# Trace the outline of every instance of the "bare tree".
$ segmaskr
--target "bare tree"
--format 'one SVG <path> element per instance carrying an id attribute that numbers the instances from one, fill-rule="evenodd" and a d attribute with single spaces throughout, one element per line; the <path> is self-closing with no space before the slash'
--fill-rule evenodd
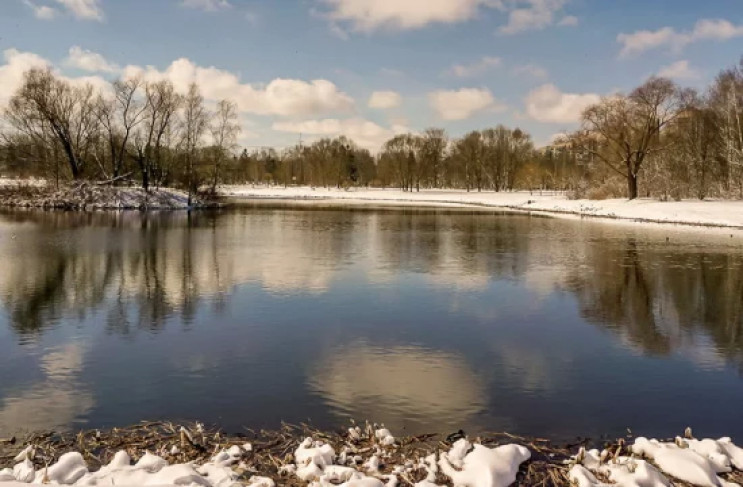
<path id="1" fill-rule="evenodd" d="M 210 113 L 209 114 L 204 105 L 204 100 L 197 85 L 192 83 L 184 100 L 182 126 L 183 124 L 182 142 L 186 165 L 188 193 L 188 204 L 191 205 L 194 194 L 198 188 L 198 183 L 194 167 L 196 160 L 197 152 L 201 145 L 203 137 L 208 127 Z"/>
<path id="2" fill-rule="evenodd" d="M 219 180 L 221 167 L 225 160 L 236 147 L 237 139 L 241 129 L 238 119 L 237 106 L 235 103 L 227 100 L 221 100 L 217 105 L 216 111 L 210 128 L 213 141 L 214 154 L 212 180 L 212 191 L 215 192 Z"/>
<path id="3" fill-rule="evenodd" d="M 93 87 L 88 84 L 81 86 L 74 86 L 62 79 L 57 78 L 49 69 L 34 68 L 25 73 L 23 84 L 12 98 L 5 112 L 6 121 L 17 131 L 39 141 L 45 140 L 54 142 L 60 145 L 67 161 L 72 178 L 77 179 L 82 176 L 87 158 L 98 134 L 98 124 Z"/>
<path id="4" fill-rule="evenodd" d="M 583 132 L 576 137 L 576 141 L 582 148 L 603 162 L 610 168 L 627 179 L 627 197 L 634 200 L 638 195 L 638 179 L 643 163 L 648 155 L 664 148 L 661 142 L 661 132 L 676 119 L 683 105 L 683 98 L 675 84 L 669 80 L 662 78 L 651 78 L 628 96 L 617 95 L 605 98 L 600 102 L 587 108 L 582 114 Z"/>
<path id="5" fill-rule="evenodd" d="M 143 188 L 148 189 L 153 179 L 159 187 L 165 177 L 164 158 L 166 139 L 175 129 L 178 110 L 182 107 L 183 97 L 175 92 L 173 85 L 170 81 L 160 81 L 152 83 L 146 83 L 144 87 L 144 109 L 141 120 L 133 137 L 132 152 L 132 157 L 136 162 L 139 169 Z"/>
<path id="6" fill-rule="evenodd" d="M 420 180 L 420 176 L 427 177 L 432 187 L 438 188 L 440 183 L 442 170 L 448 144 L 448 138 L 444 129 L 436 128 L 429 128 L 425 130 L 420 138 L 419 145 L 420 174 L 417 180 Z"/>
<path id="7" fill-rule="evenodd" d="M 141 77 L 128 78 L 130 79 L 116 81 L 112 84 L 114 95 L 112 99 L 106 99 L 103 95 L 99 95 L 97 101 L 97 115 L 106 138 L 110 160 L 110 172 L 106 170 L 103 164 L 98 160 L 98 164 L 104 176 L 116 180 L 122 174 L 130 138 L 137 125 L 143 120 L 148 106 L 140 97 L 143 84 Z"/>
<path id="8" fill-rule="evenodd" d="M 743 57 L 739 64 L 720 73 L 710 90 L 710 103 L 718 118 L 720 136 L 722 140 L 721 155 L 726 164 L 727 186 L 735 179 L 739 187 L 740 195 L 743 196 Z"/>

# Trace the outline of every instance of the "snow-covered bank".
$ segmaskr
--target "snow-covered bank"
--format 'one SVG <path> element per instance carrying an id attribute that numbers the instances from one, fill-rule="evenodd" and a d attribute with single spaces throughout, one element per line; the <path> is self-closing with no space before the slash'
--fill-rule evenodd
<path id="1" fill-rule="evenodd" d="M 468 192 L 460 190 L 423 190 L 419 192 L 405 192 L 394 189 L 351 189 L 347 190 L 301 187 L 279 187 L 223 186 L 220 192 L 224 196 L 239 199 L 284 199 L 302 201 L 324 200 L 359 205 L 376 204 L 475 207 L 488 207 L 562 215 L 593 217 L 641 222 L 665 223 L 701 226 L 743 228 L 743 201 L 706 201 L 690 200 L 667 202 L 649 199 L 639 199 L 631 201 L 624 199 L 592 200 L 570 200 L 562 193 L 514 192 Z"/>
<path id="2" fill-rule="evenodd" d="M 674 485 L 710 487 L 739 487 L 743 476 L 743 450 L 728 438 L 696 440 L 688 429 L 684 437 L 666 442 L 639 437 L 605 444 L 603 449 L 569 451 L 550 447 L 545 441 L 502 434 L 500 439 L 469 439 L 458 433 L 443 441 L 430 437 L 395 438 L 386 428 L 367 425 L 363 428 L 355 425 L 342 434 L 316 432 L 301 440 L 285 429 L 268 442 L 261 439 L 229 438 L 202 430 L 170 427 L 172 435 L 152 449 L 145 449 L 141 444 L 154 440 L 150 435 L 139 439 L 136 444 L 126 443 L 114 430 L 112 437 L 95 433 L 92 445 L 81 436 L 71 442 L 72 448 L 54 454 L 47 444 L 30 444 L 5 457 L 9 464 L 0 466 L 0 487 L 17 487 L 48 484 L 84 486 L 145 486 L 264 487 L 287 486 L 332 487 L 496 487 L 542 485 L 590 487 L 620 486 L 631 487 L 664 487 Z M 106 462 L 97 469 L 90 469 L 86 460 L 102 460 Z M 120 449 L 114 453 L 104 447 L 112 443 Z M 191 450 L 199 458 L 189 460 L 185 450 Z"/>
<path id="3" fill-rule="evenodd" d="M 189 208 L 187 194 L 181 191 L 166 188 L 146 190 L 139 187 L 123 187 L 83 183 L 55 188 L 41 183 L 27 184 L 27 181 L 15 182 L 5 180 L 0 182 L 0 206 L 20 208 L 33 208 L 75 210 L 132 209 L 141 210 L 164 209 L 184 209 Z"/>

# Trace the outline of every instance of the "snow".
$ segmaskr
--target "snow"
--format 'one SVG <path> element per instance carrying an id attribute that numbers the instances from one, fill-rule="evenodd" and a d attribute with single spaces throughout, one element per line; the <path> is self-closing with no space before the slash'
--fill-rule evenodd
<path id="1" fill-rule="evenodd" d="M 383 440 L 393 435 L 388 430 L 367 425 L 366 432 L 354 426 L 354 436 L 377 439 L 377 444 L 369 448 L 358 449 L 348 441 L 338 456 L 331 445 L 308 437 L 300 443 L 294 453 L 294 462 L 280 469 L 282 476 L 293 476 L 305 481 L 308 487 L 395 487 L 412 472 L 425 473 L 427 478 L 416 483 L 415 487 L 445 487 L 436 481 L 448 476 L 446 484 L 461 487 L 506 487 L 513 484 L 522 465 L 532 457 L 530 451 L 524 446 L 513 444 L 490 447 L 460 439 L 447 449 L 417 460 L 404 459 L 390 470 L 384 464 L 393 465 L 392 456 L 399 447 Z M 710 439 L 677 438 L 673 443 L 638 437 L 629 448 L 599 451 L 581 449 L 570 463 L 569 478 L 577 487 L 670 487 L 676 479 L 701 487 L 732 487 L 736 485 L 722 479 L 718 474 L 740 468 L 743 451 L 728 438 Z M 240 466 L 244 454 L 253 447 L 249 444 L 232 446 L 215 453 L 209 461 L 200 466 L 193 462 L 171 465 L 164 459 L 152 453 L 145 453 L 135 464 L 126 451 L 119 451 L 109 463 L 96 472 L 90 472 L 81 453 L 74 452 L 64 453 L 54 465 L 36 470 L 32 461 L 36 453 L 33 446 L 26 447 L 15 458 L 13 467 L 0 469 L 0 487 L 19 487 L 45 484 L 87 486 L 235 487 L 245 485 L 249 487 L 275 487 L 278 482 L 271 478 L 255 475 L 246 480 L 239 480 L 235 468 Z"/>
<path id="2" fill-rule="evenodd" d="M 6 180 L 0 180 L 0 189 L 7 189 L 0 202 L 4 206 L 27 208 L 45 208 L 87 210 L 110 209 L 189 209 L 187 194 L 181 191 L 169 188 L 152 189 L 147 191 L 139 187 L 115 187 L 84 182 L 71 186 L 64 186 L 57 190 L 29 180 L 13 183 Z"/>
<path id="3" fill-rule="evenodd" d="M 389 430 L 385 428 L 380 429 L 376 430 L 375 435 L 378 440 L 379 440 L 380 444 L 385 446 L 389 446 L 393 445 L 395 441 L 394 437 Z"/>
<path id="4" fill-rule="evenodd" d="M 219 189 L 222 195 L 239 199 L 272 199 L 311 202 L 334 201 L 345 204 L 362 205 L 432 206 L 443 207 L 486 207 L 543 213 L 567 217 L 594 217 L 641 222 L 743 228 L 743 201 L 691 200 L 664 202 L 652 199 L 571 200 L 562 192 L 468 192 L 461 190 L 425 190 L 418 192 L 405 192 L 395 189 L 334 189 L 302 187 L 258 186 L 243 185 L 239 186 L 225 186 Z"/>
<path id="5" fill-rule="evenodd" d="M 124 451 L 118 452 L 110 463 L 96 472 L 90 472 L 81 454 L 77 452 L 70 452 L 62 455 L 56 463 L 46 468 L 36 470 L 29 459 L 25 458 L 10 471 L 6 470 L 0 471 L 0 487 L 14 487 L 31 484 L 38 485 L 50 483 L 54 484 L 84 486 L 176 486 L 230 487 L 236 483 L 237 475 L 231 468 L 240 458 L 233 454 L 238 452 L 233 449 L 220 452 L 204 465 L 182 464 L 169 465 L 167 461 L 151 453 L 146 453 L 132 466 L 130 456 Z M 258 487 L 272 487 L 271 479 L 251 478 L 251 485 Z M 12 471 L 12 482 L 9 476 Z"/>
<path id="6" fill-rule="evenodd" d="M 512 484 L 516 479 L 516 475 L 521 464 L 529 459 L 531 455 L 527 448 L 519 445 L 504 445 L 492 449 L 481 445 L 474 445 L 468 453 L 468 442 L 464 439 L 459 439 L 448 453 L 442 454 L 439 464 L 442 472 L 450 478 L 457 487 L 506 487 Z M 453 465 L 461 465 L 461 470 L 454 469 Z"/>
<path id="7" fill-rule="evenodd" d="M 730 472 L 733 461 L 741 451 L 729 438 L 696 440 L 677 437 L 674 442 L 661 442 L 657 440 L 638 437 L 631 447 L 632 456 L 611 455 L 611 452 L 594 450 L 587 451 L 581 450 L 574 460 L 575 464 L 569 472 L 569 478 L 579 487 L 603 487 L 609 485 L 617 485 L 623 487 L 667 487 L 673 485 L 670 477 L 701 487 L 737 486 L 718 477 L 717 473 Z M 609 484 L 597 480 L 596 472 L 612 480 Z M 642 460 L 640 456 L 652 461 Z"/>
<path id="8" fill-rule="evenodd" d="M 4 177 L 0 176 L 0 188 L 5 187 L 25 186 L 28 187 L 39 187 L 44 186 L 48 183 L 44 179 L 28 178 L 21 179 Z"/>

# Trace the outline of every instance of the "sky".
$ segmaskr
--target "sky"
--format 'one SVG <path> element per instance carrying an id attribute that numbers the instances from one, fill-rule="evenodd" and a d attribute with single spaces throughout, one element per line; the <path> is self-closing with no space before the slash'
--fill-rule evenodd
<path id="1" fill-rule="evenodd" d="M 0 0 L 0 105 L 4 105 L 22 81 L 23 72 L 33 66 L 49 66 L 63 77 L 104 87 L 109 80 L 138 75 L 150 80 L 169 78 L 181 92 L 193 81 L 198 82 L 209 105 L 226 98 L 237 103 L 243 127 L 239 142 L 246 147 L 270 146 L 279 148 L 326 136 L 346 135 L 373 151 L 395 134 L 442 126 L 453 137 L 499 124 L 521 128 L 531 133 L 537 146 L 547 144 L 554 135 L 577 127 L 582 109 L 612 93 L 627 92 L 654 74 L 667 76 L 684 86 L 704 89 L 722 69 L 736 64 L 743 54 L 743 0 L 102 0 Z"/>

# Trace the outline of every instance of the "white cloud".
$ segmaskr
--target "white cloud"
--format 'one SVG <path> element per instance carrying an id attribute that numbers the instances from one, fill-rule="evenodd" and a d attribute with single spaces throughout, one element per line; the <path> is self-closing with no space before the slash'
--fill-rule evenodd
<path id="1" fill-rule="evenodd" d="M 600 101 L 600 97 L 598 94 L 588 93 L 584 94 L 566 93 L 561 92 L 557 87 L 551 84 L 545 84 L 529 93 L 525 99 L 527 114 L 533 119 L 541 122 L 558 123 L 574 123 L 579 121 L 582 111 L 590 105 L 594 104 Z"/>
<path id="2" fill-rule="evenodd" d="M 578 18 L 574 16 L 569 15 L 564 17 L 556 24 L 559 26 L 576 26 L 580 23 Z"/>
<path id="3" fill-rule="evenodd" d="M 94 72 L 100 72 L 113 73 L 118 72 L 120 68 L 116 64 L 108 62 L 102 55 L 91 51 L 83 49 L 79 46 L 74 46 L 69 49 L 69 53 L 68 57 L 65 61 L 66 65 L 85 71 Z"/>
<path id="4" fill-rule="evenodd" d="M 699 72 L 695 69 L 691 67 L 688 60 L 680 60 L 662 68 L 657 72 L 658 76 L 679 80 L 686 79 L 695 79 L 700 76 Z"/>
<path id="5" fill-rule="evenodd" d="M 24 73 L 31 68 L 45 68 L 50 66 L 49 61 L 35 54 L 26 52 L 21 52 L 15 49 L 8 49 L 2 52 L 5 64 L 0 65 L 0 107 L 5 104 L 21 85 L 23 81 Z"/>
<path id="6" fill-rule="evenodd" d="M 213 101 L 227 99 L 236 102 L 240 111 L 244 113 L 290 117 L 316 116 L 331 113 L 350 113 L 354 107 L 354 100 L 330 81 L 320 80 L 275 79 L 266 84 L 245 84 L 233 73 L 213 67 L 201 67 L 182 57 L 162 71 L 150 66 L 144 67 L 131 65 L 117 71 L 125 78 L 141 75 L 147 80 L 170 80 L 178 92 L 185 93 L 192 82 L 197 82 L 206 100 Z M 9 98 L 22 83 L 24 72 L 33 67 L 54 67 L 50 62 L 36 54 L 21 52 L 15 49 L 9 49 L 3 52 L 5 64 L 0 64 L 0 103 Z M 70 54 L 65 64 L 92 72 L 114 72 L 117 66 L 98 54 L 76 47 L 70 48 Z M 68 78 L 55 69 L 55 73 L 76 84 L 89 83 L 100 89 L 110 89 L 108 81 L 99 76 Z"/>
<path id="7" fill-rule="evenodd" d="M 376 109 L 389 109 L 399 107 L 402 102 L 402 98 L 400 94 L 394 91 L 376 91 L 372 93 L 368 102 L 368 107 Z"/>
<path id="8" fill-rule="evenodd" d="M 206 11 L 215 11 L 230 8 L 233 6 L 226 0 L 182 0 L 181 5 L 184 7 L 189 8 L 200 9 Z"/>
<path id="9" fill-rule="evenodd" d="M 456 65 L 452 67 L 450 71 L 454 76 L 461 77 L 469 77 L 481 74 L 493 68 L 500 66 L 502 62 L 501 58 L 495 57 L 485 56 L 478 61 L 467 65 Z"/>
<path id="10" fill-rule="evenodd" d="M 504 106 L 495 100 L 490 91 L 486 89 L 465 88 L 458 90 L 452 90 L 448 91 L 444 90 L 433 92 L 428 95 L 430 105 L 437 113 L 439 117 L 445 120 L 463 120 L 469 118 L 477 113 L 488 109 L 493 110 L 501 110 L 505 108 Z"/>
<path id="11" fill-rule="evenodd" d="M 369 32 L 383 28 L 402 30 L 421 28 L 433 23 L 455 23 L 473 19 L 481 6 L 491 6 L 495 3 L 491 0 L 319 0 L 330 8 L 326 15 L 333 21 L 350 23 L 355 30 Z"/>
<path id="12" fill-rule="evenodd" d="M 373 122 L 361 118 L 339 119 L 307 120 L 299 122 L 276 122 L 271 126 L 275 131 L 324 136 L 335 136 L 344 135 L 353 140 L 356 144 L 373 152 L 378 151 L 385 142 L 396 134 L 407 132 L 407 127 L 399 126 L 393 126 L 389 128 L 385 128 Z"/>
<path id="13" fill-rule="evenodd" d="M 24 0 L 24 4 L 33 10 L 35 17 L 39 19 L 46 20 L 52 20 L 56 16 L 57 12 L 54 8 L 48 6 L 40 5 L 35 4 L 29 0 Z"/>
<path id="14" fill-rule="evenodd" d="M 160 71 L 153 67 L 127 66 L 124 70 L 125 77 L 141 75 L 150 80 L 168 79 L 172 81 L 177 91 L 185 93 L 192 82 L 196 82 L 200 87 L 205 98 L 211 100 L 229 99 L 237 103 L 241 111 L 260 115 L 299 116 L 310 116 L 333 112 L 350 112 L 354 105 L 353 99 L 330 81 L 320 79 L 309 81 L 277 78 L 265 85 L 255 85 L 244 83 L 233 73 L 213 67 L 200 67 L 184 57 L 175 61 L 165 71 Z"/>
<path id="15" fill-rule="evenodd" d="M 104 18 L 103 11 L 100 5 L 100 0 L 57 0 L 55 1 L 63 6 L 77 18 L 83 20 L 93 20 L 102 21 Z"/>
<path id="16" fill-rule="evenodd" d="M 528 64 L 524 65 L 517 66 L 512 69 L 512 73 L 515 75 L 522 76 L 537 78 L 546 78 L 548 75 L 547 71 L 543 67 L 533 64 Z"/>
<path id="17" fill-rule="evenodd" d="M 104 92 L 110 89 L 110 84 L 106 80 L 99 76 L 85 76 L 72 78 L 66 76 L 62 73 L 49 61 L 36 54 L 28 52 L 22 52 L 12 48 L 3 51 L 3 56 L 5 64 L 0 65 L 0 113 L 5 104 L 15 93 L 21 86 L 23 82 L 25 73 L 30 69 L 35 68 L 51 68 L 56 75 L 76 86 L 81 86 L 85 84 L 91 84 L 95 88 Z"/>
<path id="18" fill-rule="evenodd" d="M 508 23 L 498 29 L 501 34 L 508 35 L 519 33 L 530 30 L 540 30 L 555 23 L 555 15 L 562 10 L 568 0 L 503 0 L 499 2 L 501 9 L 509 12 Z M 577 25 L 578 19 L 572 16 L 562 17 L 559 25 Z"/>
<path id="19" fill-rule="evenodd" d="M 654 31 L 642 30 L 629 34 L 623 33 L 618 34 L 617 41 L 622 45 L 620 56 L 625 57 L 642 53 L 649 50 L 661 48 L 667 48 L 674 51 L 679 51 L 688 45 L 697 42 L 706 40 L 723 41 L 743 36 L 743 25 L 734 25 L 730 21 L 722 19 L 700 19 L 691 31 L 679 32 L 671 27 L 664 27 Z"/>

